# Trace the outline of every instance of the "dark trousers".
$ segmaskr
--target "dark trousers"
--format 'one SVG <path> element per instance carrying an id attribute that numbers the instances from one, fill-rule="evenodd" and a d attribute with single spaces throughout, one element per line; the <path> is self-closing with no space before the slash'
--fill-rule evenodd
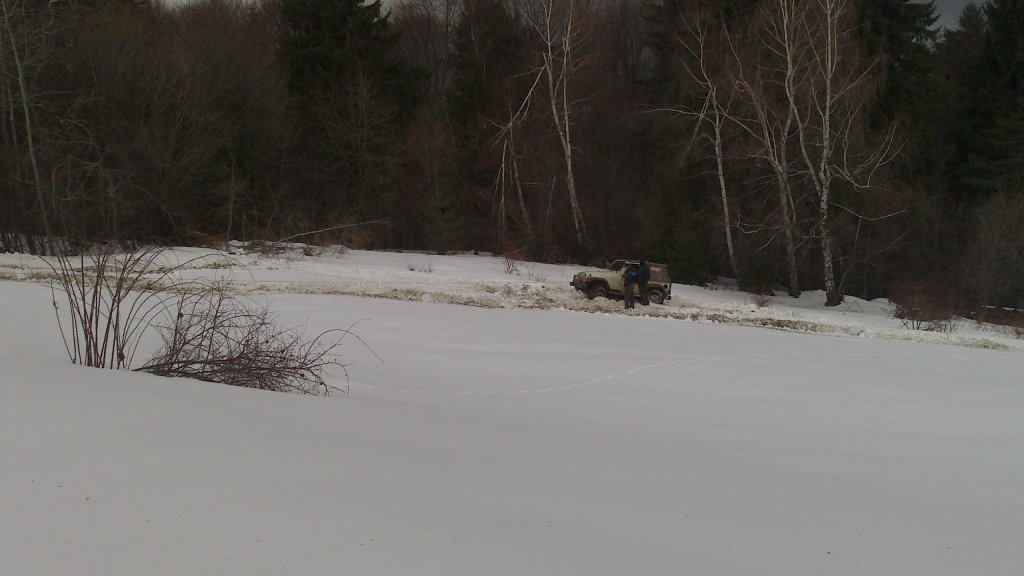
<path id="1" fill-rule="evenodd" d="M 643 280 L 639 280 L 639 286 L 640 298 L 642 305 L 646 306 L 649 305 L 647 290 L 647 281 Z"/>
<path id="2" fill-rule="evenodd" d="M 625 308 L 630 309 L 635 308 L 634 299 L 634 288 L 636 284 L 632 282 L 626 282 L 624 285 L 624 296 Z"/>

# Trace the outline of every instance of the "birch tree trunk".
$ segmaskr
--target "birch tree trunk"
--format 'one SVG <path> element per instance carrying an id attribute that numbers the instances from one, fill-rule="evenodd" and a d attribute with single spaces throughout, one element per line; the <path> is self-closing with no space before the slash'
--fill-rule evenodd
<path id="1" fill-rule="evenodd" d="M 586 223 L 576 185 L 573 160 L 572 125 L 572 104 L 569 93 L 569 83 L 575 69 L 573 51 L 577 30 L 574 20 L 574 0 L 564 2 L 566 12 L 556 26 L 555 19 L 555 0 L 536 0 L 523 3 L 524 9 L 522 16 L 538 36 L 542 43 L 541 64 L 531 72 L 537 74 L 528 92 L 516 112 L 511 114 L 508 124 L 502 127 L 508 139 L 517 125 L 522 122 L 529 111 L 542 84 L 547 93 L 547 106 L 550 110 L 552 122 L 558 137 L 565 169 L 564 177 L 571 209 L 577 243 L 584 249 L 590 247 Z M 513 162 L 513 170 L 524 218 L 527 214 L 519 181 L 517 164 Z M 551 202 L 550 198 L 544 226 L 544 236 L 547 236 Z M 558 176 L 552 175 L 552 195 Z"/>
<path id="2" fill-rule="evenodd" d="M 799 297 L 801 292 L 797 259 L 795 221 L 795 211 L 793 205 L 791 186 L 788 177 L 788 173 L 782 171 L 777 173 L 777 183 L 782 219 L 782 228 L 787 269 L 789 280 L 788 295 L 794 298 Z"/>
<path id="3" fill-rule="evenodd" d="M 793 201 L 788 154 L 789 138 L 797 113 L 792 105 L 797 73 L 797 64 L 794 60 L 798 42 L 796 26 L 797 10 L 796 2 L 792 0 L 780 0 L 781 24 L 776 27 L 777 38 L 781 40 L 785 55 L 785 69 L 783 82 L 789 102 L 785 122 L 782 128 L 778 151 L 779 164 L 777 170 L 780 176 L 780 202 L 784 219 L 783 228 L 790 281 L 789 295 L 796 298 L 800 293 L 796 255 L 795 223 L 796 217 Z"/>
<path id="4" fill-rule="evenodd" d="M 525 200 L 521 181 L 518 168 L 518 160 L 512 134 L 509 134 L 509 143 L 511 156 L 512 170 L 512 176 L 516 190 L 524 226 L 528 241 L 532 242 L 533 238 L 533 230 L 531 221 Z"/>
<path id="5" fill-rule="evenodd" d="M 723 224 L 728 256 L 734 277 L 739 278 L 740 274 L 735 252 L 732 234 L 732 226 L 730 214 L 728 190 L 725 177 L 722 128 L 725 117 L 718 100 L 716 90 L 712 89 L 711 95 L 714 112 L 713 121 L 716 167 L 723 213 Z"/>
<path id="6" fill-rule="evenodd" d="M 836 83 L 840 49 L 839 26 L 840 18 L 846 14 L 846 0 L 819 0 L 811 9 L 817 17 L 809 23 L 805 15 L 800 19 L 801 25 L 796 31 L 805 33 L 810 42 L 810 61 L 807 66 L 808 76 L 801 84 L 809 93 L 803 106 L 797 106 L 800 96 L 795 82 L 787 80 L 786 89 L 790 107 L 795 118 L 800 149 L 809 179 L 818 197 L 816 232 L 821 246 L 823 278 L 826 295 L 826 306 L 837 306 L 843 299 L 836 281 L 833 263 L 834 249 L 831 234 L 831 199 L 834 176 L 832 167 L 835 144 L 833 129 L 837 91 Z M 788 66 L 795 66 L 800 54 L 794 49 L 795 43 L 787 43 L 786 58 Z M 794 6 L 793 0 L 780 0 L 780 4 Z M 816 149 L 818 158 L 813 157 Z"/>
<path id="7" fill-rule="evenodd" d="M 548 0 L 545 12 L 544 35 L 545 48 L 544 59 L 549 100 L 553 120 L 564 155 L 566 183 L 578 244 L 587 249 L 588 243 L 586 224 L 576 188 L 573 165 L 573 149 L 571 137 L 571 104 L 568 85 L 573 71 L 573 48 L 575 29 L 573 20 L 575 4 L 574 0 L 568 0 L 567 11 L 561 32 L 561 50 L 556 49 L 556 40 L 558 35 L 553 28 L 553 14 L 554 0 Z M 555 71 L 556 61 L 559 65 L 559 71 L 556 78 Z"/>
<path id="8" fill-rule="evenodd" d="M 727 101 L 724 105 L 719 96 L 719 85 L 708 69 L 715 65 L 709 62 L 709 56 L 706 43 L 708 38 L 707 28 L 699 19 L 694 26 L 688 26 L 689 38 L 679 38 L 680 45 L 696 60 L 696 66 L 692 67 L 684 60 L 683 67 L 699 87 L 703 95 L 703 104 L 700 111 L 682 111 L 685 115 L 696 117 L 697 131 L 704 130 L 705 124 L 710 126 L 711 132 L 709 138 L 713 146 L 719 192 L 722 209 L 722 220 L 727 252 L 731 270 L 735 278 L 739 278 L 740 274 L 733 241 L 732 231 L 733 227 L 729 203 L 729 191 L 726 181 L 723 127 L 731 120 Z"/>
<path id="9" fill-rule="evenodd" d="M 793 195 L 793 166 L 789 156 L 790 139 L 794 131 L 795 113 L 788 101 L 779 99 L 768 93 L 768 86 L 781 84 L 788 95 L 795 82 L 797 72 L 796 63 L 785 57 L 780 65 L 762 66 L 757 77 L 749 78 L 737 48 L 729 39 L 738 70 L 733 82 L 733 88 L 745 98 L 753 113 L 752 118 L 736 121 L 758 145 L 750 155 L 765 161 L 771 168 L 774 175 L 780 218 L 777 228 L 781 231 L 788 281 L 787 293 L 794 298 L 802 294 L 797 257 L 797 217 Z M 795 50 L 796 37 L 794 3 L 780 0 L 779 5 L 780 10 L 767 19 L 766 37 L 763 41 L 763 53 L 773 55 L 786 54 Z M 763 74 L 771 74 L 768 79 L 762 78 Z"/>

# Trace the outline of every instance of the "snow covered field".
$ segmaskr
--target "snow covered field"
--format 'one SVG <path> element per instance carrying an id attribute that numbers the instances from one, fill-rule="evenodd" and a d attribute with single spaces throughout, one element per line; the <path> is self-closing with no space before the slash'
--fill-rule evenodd
<path id="1" fill-rule="evenodd" d="M 823 309 L 819 292 L 795 300 L 780 295 L 761 307 L 743 292 L 676 285 L 669 305 L 622 311 L 619 302 L 587 300 L 567 286 L 578 267 L 517 262 L 512 274 L 503 258 L 349 251 L 308 257 L 210 256 L 187 274 L 231 276 L 240 290 L 268 300 L 285 325 L 308 325 L 310 332 L 352 325 L 374 352 L 353 341 L 343 347 L 352 393 L 322 398 L 253 391 L 199 382 L 71 366 L 56 331 L 48 288 L 37 281 L 45 268 L 28 256 L 0 255 L 0 347 L 0 573 L 15 575 L 377 574 L 498 575 L 1010 575 L 1024 572 L 1024 342 L 1009 333 L 964 321 L 952 335 L 912 331 L 890 317 L 890 304 L 851 299 L 839 309 Z"/>

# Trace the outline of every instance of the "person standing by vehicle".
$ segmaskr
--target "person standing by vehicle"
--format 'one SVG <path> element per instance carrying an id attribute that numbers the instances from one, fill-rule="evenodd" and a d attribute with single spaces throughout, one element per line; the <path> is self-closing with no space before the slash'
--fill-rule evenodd
<path id="1" fill-rule="evenodd" d="M 639 279 L 639 267 L 635 264 L 629 264 L 624 271 L 624 286 L 623 290 L 625 309 L 631 309 L 635 308 L 634 299 L 634 289 Z"/>
<path id="2" fill-rule="evenodd" d="M 645 259 L 641 259 L 638 272 L 639 291 L 642 305 L 647 306 L 649 305 L 648 292 L 648 285 L 651 275 L 651 269 L 649 264 Z"/>

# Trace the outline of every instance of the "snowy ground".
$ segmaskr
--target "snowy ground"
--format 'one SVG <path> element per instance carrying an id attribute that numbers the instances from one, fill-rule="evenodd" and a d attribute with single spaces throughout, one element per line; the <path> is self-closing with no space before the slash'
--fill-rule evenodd
<path id="1" fill-rule="evenodd" d="M 0 573 L 16 575 L 343 574 L 482 574 L 907 575 L 1021 574 L 1024 561 L 1024 342 L 1005 331 L 964 321 L 952 335 L 913 331 L 891 318 L 889 303 L 850 300 L 838 309 L 824 309 L 821 294 L 774 298 L 763 307 L 741 292 L 675 285 L 670 304 L 623 312 L 619 302 L 587 300 L 567 286 L 578 267 L 519 263 L 511 274 L 503 257 L 349 251 L 308 256 L 211 255 L 190 265 L 187 275 L 232 277 L 240 290 L 268 300 L 283 322 L 316 330 L 352 325 L 378 356 L 353 341 L 342 349 L 352 382 L 349 396 L 304 397 L 72 366 L 58 338 L 43 266 L 30 256 L 0 255 L 0 360 Z"/>

